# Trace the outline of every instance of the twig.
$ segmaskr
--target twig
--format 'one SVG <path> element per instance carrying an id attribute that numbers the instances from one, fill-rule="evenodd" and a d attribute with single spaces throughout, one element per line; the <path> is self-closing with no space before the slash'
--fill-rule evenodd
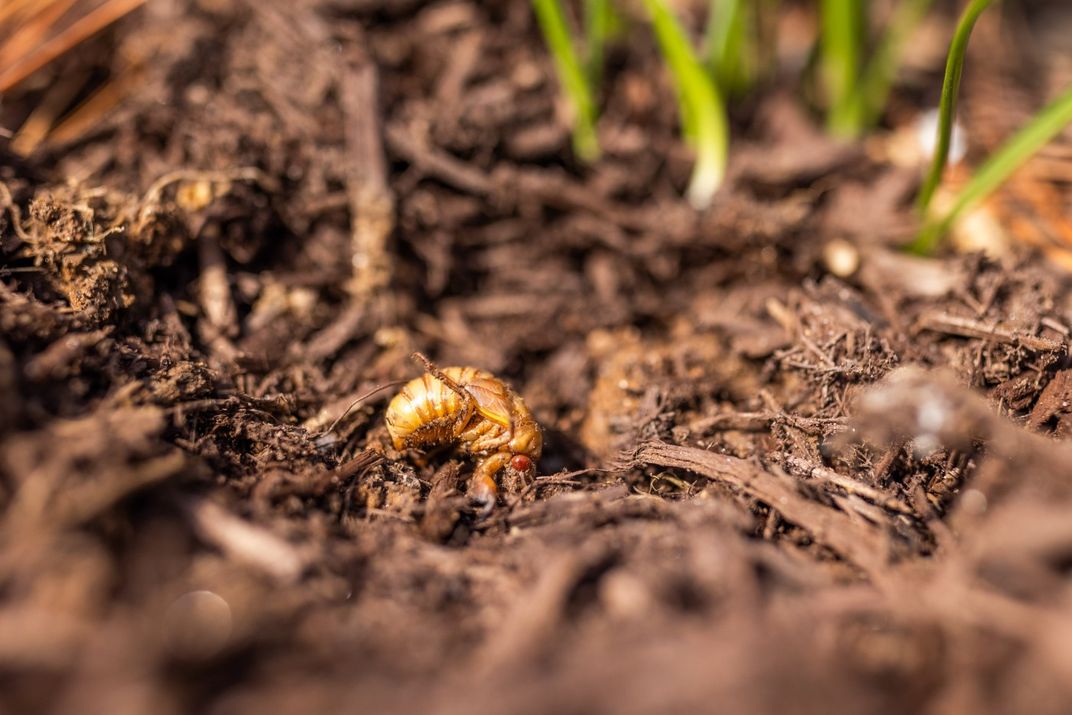
<path id="1" fill-rule="evenodd" d="M 823 481 L 843 489 L 848 493 L 857 495 L 889 510 L 908 515 L 915 515 L 915 511 L 905 504 L 881 491 L 824 467 L 810 464 L 804 459 L 790 456 L 786 458 L 785 465 L 792 472 L 807 477 Z"/>
<path id="2" fill-rule="evenodd" d="M 495 186 L 490 176 L 484 172 L 449 155 L 432 147 L 425 136 L 419 134 L 417 130 L 388 126 L 384 134 L 392 150 L 396 152 L 427 175 L 432 176 L 457 189 L 482 196 L 489 196 L 495 194 Z"/>
<path id="3" fill-rule="evenodd" d="M 926 330 L 964 337 L 983 339 L 1005 344 L 1021 345 L 1030 350 L 1042 352 L 1066 352 L 1069 346 L 1063 342 L 1024 334 L 996 325 L 989 325 L 977 320 L 941 313 L 924 315 L 914 327 L 915 331 Z"/>
<path id="4" fill-rule="evenodd" d="M 269 531 L 237 517 L 213 502 L 202 498 L 188 500 L 182 505 L 199 537 L 219 549 L 231 558 L 249 565 L 280 581 L 289 582 L 297 580 L 305 566 L 304 559 L 292 545 Z"/>
<path id="5" fill-rule="evenodd" d="M 773 423 L 780 422 L 813 434 L 824 427 L 833 427 L 844 428 L 846 424 L 845 418 L 826 418 L 804 417 L 781 412 L 768 411 L 751 413 L 739 412 L 715 415 L 697 420 L 687 425 L 689 431 L 702 434 L 718 431 L 740 431 L 757 432 L 766 431 Z"/>
<path id="6" fill-rule="evenodd" d="M 855 521 L 846 514 L 808 499 L 799 493 L 788 477 L 776 475 L 747 460 L 694 448 L 652 441 L 639 446 L 635 454 L 634 462 L 687 470 L 715 481 L 725 483 L 740 489 L 749 496 L 777 509 L 785 520 L 793 523 L 808 531 L 815 541 L 828 547 L 846 559 L 873 575 L 882 573 L 888 546 L 881 535 L 871 528 Z"/>

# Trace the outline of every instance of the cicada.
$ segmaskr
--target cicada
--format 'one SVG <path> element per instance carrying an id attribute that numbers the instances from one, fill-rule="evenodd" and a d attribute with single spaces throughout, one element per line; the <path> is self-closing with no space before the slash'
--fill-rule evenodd
<path id="1" fill-rule="evenodd" d="M 495 505 L 498 492 L 496 476 L 504 470 L 510 470 L 520 479 L 532 480 L 542 449 L 542 431 L 521 397 L 504 382 L 487 371 L 472 367 L 447 367 L 440 370 L 418 352 L 413 356 L 425 366 L 426 373 L 408 383 L 391 401 L 386 411 L 386 425 L 395 448 L 400 450 L 453 444 L 457 451 L 475 458 L 475 468 L 469 484 L 469 496 L 488 511 Z"/>

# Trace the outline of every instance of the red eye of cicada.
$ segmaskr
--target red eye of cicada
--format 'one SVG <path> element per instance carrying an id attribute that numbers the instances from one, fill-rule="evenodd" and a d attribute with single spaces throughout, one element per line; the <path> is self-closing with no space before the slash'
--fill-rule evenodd
<path id="1" fill-rule="evenodd" d="M 513 469 L 518 472 L 528 472 L 532 467 L 532 461 L 528 456 L 519 454 L 512 457 L 510 464 Z"/>

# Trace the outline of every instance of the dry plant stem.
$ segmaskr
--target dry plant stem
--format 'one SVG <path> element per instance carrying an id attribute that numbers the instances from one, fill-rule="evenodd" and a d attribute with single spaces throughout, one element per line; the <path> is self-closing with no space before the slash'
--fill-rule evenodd
<path id="1" fill-rule="evenodd" d="M 99 88 L 52 129 L 44 139 L 46 146 L 53 146 L 77 140 L 88 132 L 109 112 L 117 106 L 143 78 L 143 65 L 138 63 L 122 70 L 115 78 Z"/>
<path id="2" fill-rule="evenodd" d="M 372 311 L 380 320 L 389 319 L 393 311 L 389 305 L 388 289 L 392 281 L 393 269 L 388 244 L 394 225 L 394 198 L 388 186 L 378 99 L 378 71 L 371 61 L 365 60 L 355 68 L 352 79 L 344 85 L 343 102 L 349 122 L 346 137 L 352 162 L 349 189 L 351 213 L 353 279 L 350 287 L 352 295 L 357 304 Z"/>
<path id="3" fill-rule="evenodd" d="M 1047 352 L 1060 352 L 1067 351 L 1067 344 L 1060 341 L 1018 333 L 996 325 L 989 325 L 980 321 L 942 313 L 925 315 L 916 323 L 915 330 L 926 330 L 969 338 L 977 338 L 1005 344 L 1017 344 L 1029 350 Z"/>
<path id="4" fill-rule="evenodd" d="M 75 4 L 76 0 L 51 0 L 37 6 L 28 13 L 29 17 L 16 18 L 11 22 L 18 27 L 13 36 L 0 49 L 0 64 L 13 65 L 20 61 L 41 44 L 67 11 Z"/>
<path id="5" fill-rule="evenodd" d="M 114 0 L 97 8 L 82 18 L 58 35 L 24 56 L 21 60 L 0 71 L 0 93 L 6 92 L 35 72 L 93 35 L 112 24 L 144 4 L 145 0 Z"/>
<path id="6" fill-rule="evenodd" d="M 74 71 L 58 79 L 19 128 L 11 142 L 11 148 L 15 153 L 25 157 L 34 151 L 46 138 L 60 115 L 69 104 L 83 88 L 88 76 L 88 71 Z"/>
<path id="7" fill-rule="evenodd" d="M 19 14 L 29 14 L 23 12 L 27 9 L 40 2 L 40 0 L 7 0 L 4 5 L 0 5 L 0 24 L 10 21 L 16 22 L 24 20 Z"/>

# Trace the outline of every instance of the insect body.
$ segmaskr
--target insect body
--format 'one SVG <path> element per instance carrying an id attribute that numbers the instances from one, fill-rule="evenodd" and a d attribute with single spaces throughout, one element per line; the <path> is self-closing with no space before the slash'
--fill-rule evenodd
<path id="1" fill-rule="evenodd" d="M 411 381 L 393 398 L 386 411 L 386 422 L 394 447 L 399 450 L 449 444 L 456 444 L 458 450 L 476 458 L 476 465 L 470 485 L 470 494 L 489 508 L 494 505 L 497 492 L 495 477 L 502 469 L 509 469 L 525 478 L 532 478 L 542 449 L 542 431 L 520 396 L 489 372 L 471 367 L 450 367 L 439 370 L 418 353 L 414 356 L 425 364 L 427 373 Z"/>

